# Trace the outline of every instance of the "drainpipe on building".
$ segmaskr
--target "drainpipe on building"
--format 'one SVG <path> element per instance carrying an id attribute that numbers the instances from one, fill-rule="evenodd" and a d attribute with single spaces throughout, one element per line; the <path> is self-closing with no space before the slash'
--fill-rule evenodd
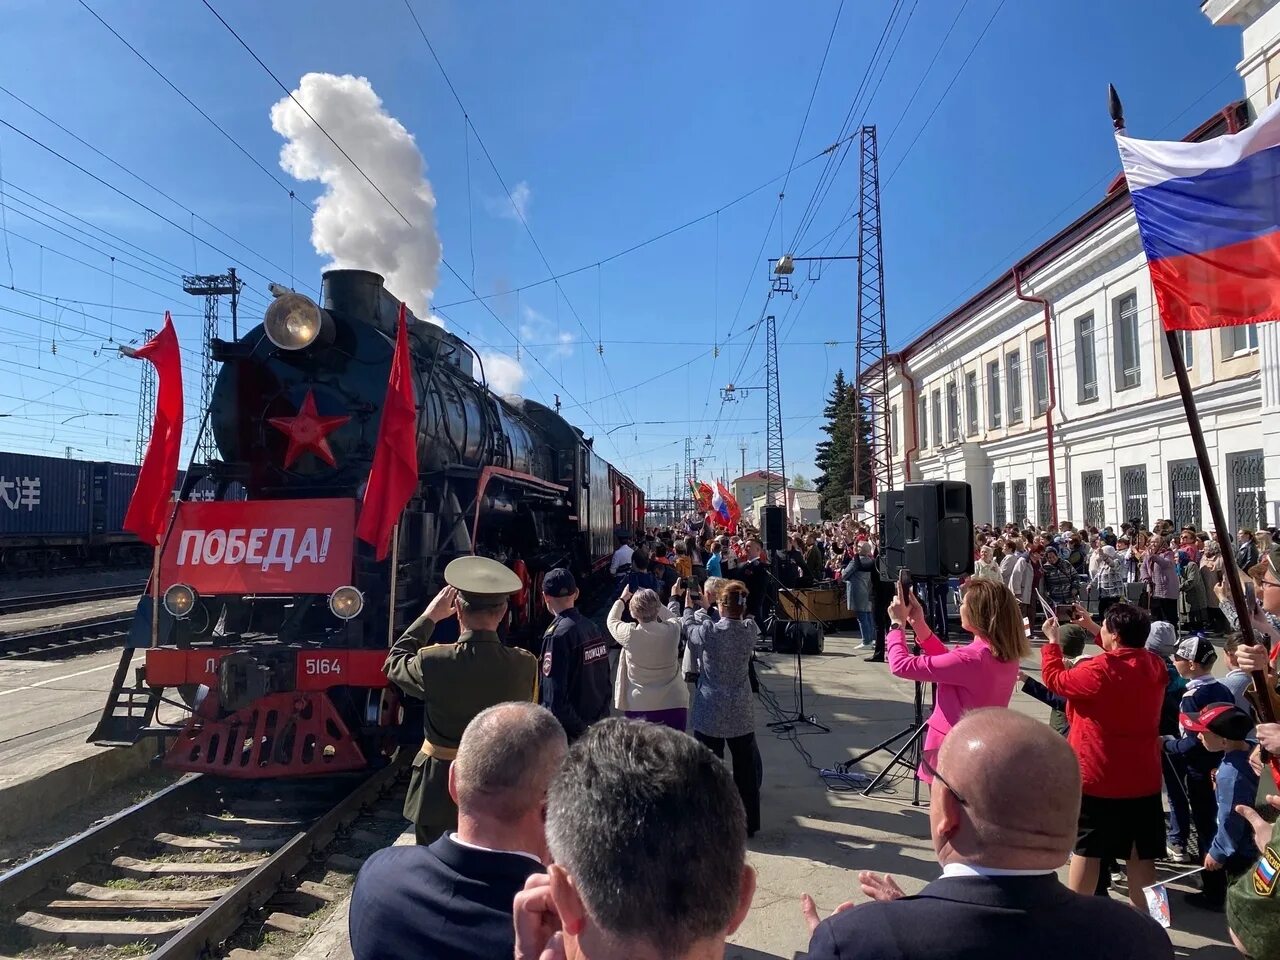
<path id="1" fill-rule="evenodd" d="M 911 424 L 910 434 L 913 440 L 909 448 L 904 444 L 903 466 L 904 470 L 904 482 L 912 482 L 912 456 L 919 450 L 919 426 L 917 418 L 917 385 L 907 369 L 907 359 L 905 353 L 895 353 L 886 355 L 886 362 L 893 364 L 899 371 L 908 389 L 904 395 L 903 424 Z"/>
<path id="2" fill-rule="evenodd" d="M 1043 309 L 1044 319 L 1043 323 L 1046 346 L 1046 360 L 1049 403 L 1045 413 L 1046 423 L 1046 443 L 1049 465 L 1049 477 L 1050 485 L 1049 494 L 1050 516 L 1052 527 L 1056 529 L 1059 525 L 1057 502 L 1053 415 L 1056 409 L 1056 380 L 1053 356 L 1053 342 L 1050 303 L 1043 297 L 1024 294 L 1022 290 L 1022 278 L 1020 267 L 1015 265 L 1012 271 L 1016 295 L 1019 300 L 1040 304 Z M 1033 364 L 1035 358 L 1030 358 Z M 1034 367 L 1032 373 L 1034 382 Z"/>

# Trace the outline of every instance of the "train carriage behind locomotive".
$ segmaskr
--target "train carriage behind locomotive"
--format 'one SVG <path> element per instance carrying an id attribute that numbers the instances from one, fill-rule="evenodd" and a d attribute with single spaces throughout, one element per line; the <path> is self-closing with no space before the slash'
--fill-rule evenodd
<path id="1" fill-rule="evenodd" d="M 532 640 L 540 623 L 539 588 L 542 571 L 565 563 L 587 577 L 607 563 L 617 530 L 641 523 L 644 497 L 630 480 L 594 452 L 591 441 L 552 409 L 525 398 L 499 398 L 474 378 L 482 360 L 467 343 L 437 325 L 407 315 L 416 408 L 419 487 L 401 518 L 394 564 L 354 537 L 356 517 L 374 455 L 393 353 L 399 305 L 376 273 L 334 269 L 323 276 L 322 306 L 280 287 L 262 323 L 236 341 L 213 341 L 213 355 L 222 365 L 207 415 L 221 459 L 189 472 L 184 489 L 198 482 L 219 492 L 213 501 L 179 501 L 160 562 L 157 646 L 152 647 L 152 610 L 145 597 L 94 742 L 129 744 L 151 733 L 171 737 L 166 766 L 249 777 L 325 772 L 362 767 L 393 740 L 403 711 L 380 671 L 389 638 L 417 614 L 450 558 L 475 552 L 502 560 L 519 573 L 526 588 L 512 601 L 514 639 Z M 166 703 L 195 709 L 181 729 L 158 721 Z M 134 649 L 145 647 L 145 665 L 128 684 Z M 390 609 L 392 566 L 397 572 L 395 611 Z"/>

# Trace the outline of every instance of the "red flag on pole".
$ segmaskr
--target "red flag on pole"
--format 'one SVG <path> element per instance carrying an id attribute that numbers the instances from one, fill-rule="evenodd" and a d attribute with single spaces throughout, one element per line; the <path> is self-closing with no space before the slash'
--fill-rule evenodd
<path id="1" fill-rule="evenodd" d="M 169 516 L 170 500 L 176 479 L 183 421 L 183 389 L 179 345 L 169 312 L 165 312 L 164 326 L 156 336 L 137 349 L 120 348 L 125 355 L 148 360 L 155 366 L 157 374 L 157 399 L 151 435 L 135 488 L 123 522 L 124 529 L 134 532 L 145 544 L 156 545 L 162 539 Z"/>
<path id="2" fill-rule="evenodd" d="M 391 365 L 390 378 L 382 412 L 374 458 L 363 498 L 356 535 L 376 548 L 379 561 L 387 556 L 392 532 L 406 504 L 418 486 L 416 407 L 408 342 L 405 305 L 400 303 L 396 342 Z"/>

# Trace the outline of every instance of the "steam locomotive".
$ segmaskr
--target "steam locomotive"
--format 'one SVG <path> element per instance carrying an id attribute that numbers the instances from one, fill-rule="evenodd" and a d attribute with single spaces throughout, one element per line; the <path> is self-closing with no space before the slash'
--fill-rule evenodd
<path id="1" fill-rule="evenodd" d="M 236 341 L 213 341 L 213 355 L 222 365 L 203 429 L 212 429 L 220 458 L 187 472 L 158 562 L 157 603 L 143 596 L 93 743 L 126 745 L 151 735 L 164 738 L 166 767 L 248 778 L 340 772 L 376 763 L 412 726 L 413 704 L 388 685 L 380 669 L 390 640 L 415 617 L 440 584 L 443 567 L 454 557 L 476 553 L 502 560 L 518 574 L 524 587 L 512 602 L 508 642 L 533 642 L 542 624 L 541 578 L 553 566 L 568 566 L 584 580 L 603 574 L 618 535 L 643 523 L 644 494 L 631 480 L 597 454 L 590 439 L 550 408 L 523 397 L 498 397 L 485 385 L 482 359 L 465 340 L 409 314 L 408 331 L 417 407 L 419 487 L 402 516 L 388 560 L 354 537 L 356 517 L 373 458 L 393 351 L 399 305 L 376 273 L 334 269 L 323 275 L 322 305 L 280 287 L 261 324 Z M 190 500 L 197 485 L 213 498 Z"/>

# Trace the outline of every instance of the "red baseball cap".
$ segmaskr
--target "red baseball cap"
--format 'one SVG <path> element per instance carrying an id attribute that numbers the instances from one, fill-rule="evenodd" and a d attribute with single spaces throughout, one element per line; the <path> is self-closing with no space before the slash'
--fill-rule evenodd
<path id="1" fill-rule="evenodd" d="M 1233 703 L 1212 703 L 1193 716 L 1184 713 L 1180 715 L 1180 722 L 1183 729 L 1189 732 L 1199 733 L 1208 731 L 1232 739 L 1238 739 L 1246 735 L 1253 725 L 1251 718 Z"/>

